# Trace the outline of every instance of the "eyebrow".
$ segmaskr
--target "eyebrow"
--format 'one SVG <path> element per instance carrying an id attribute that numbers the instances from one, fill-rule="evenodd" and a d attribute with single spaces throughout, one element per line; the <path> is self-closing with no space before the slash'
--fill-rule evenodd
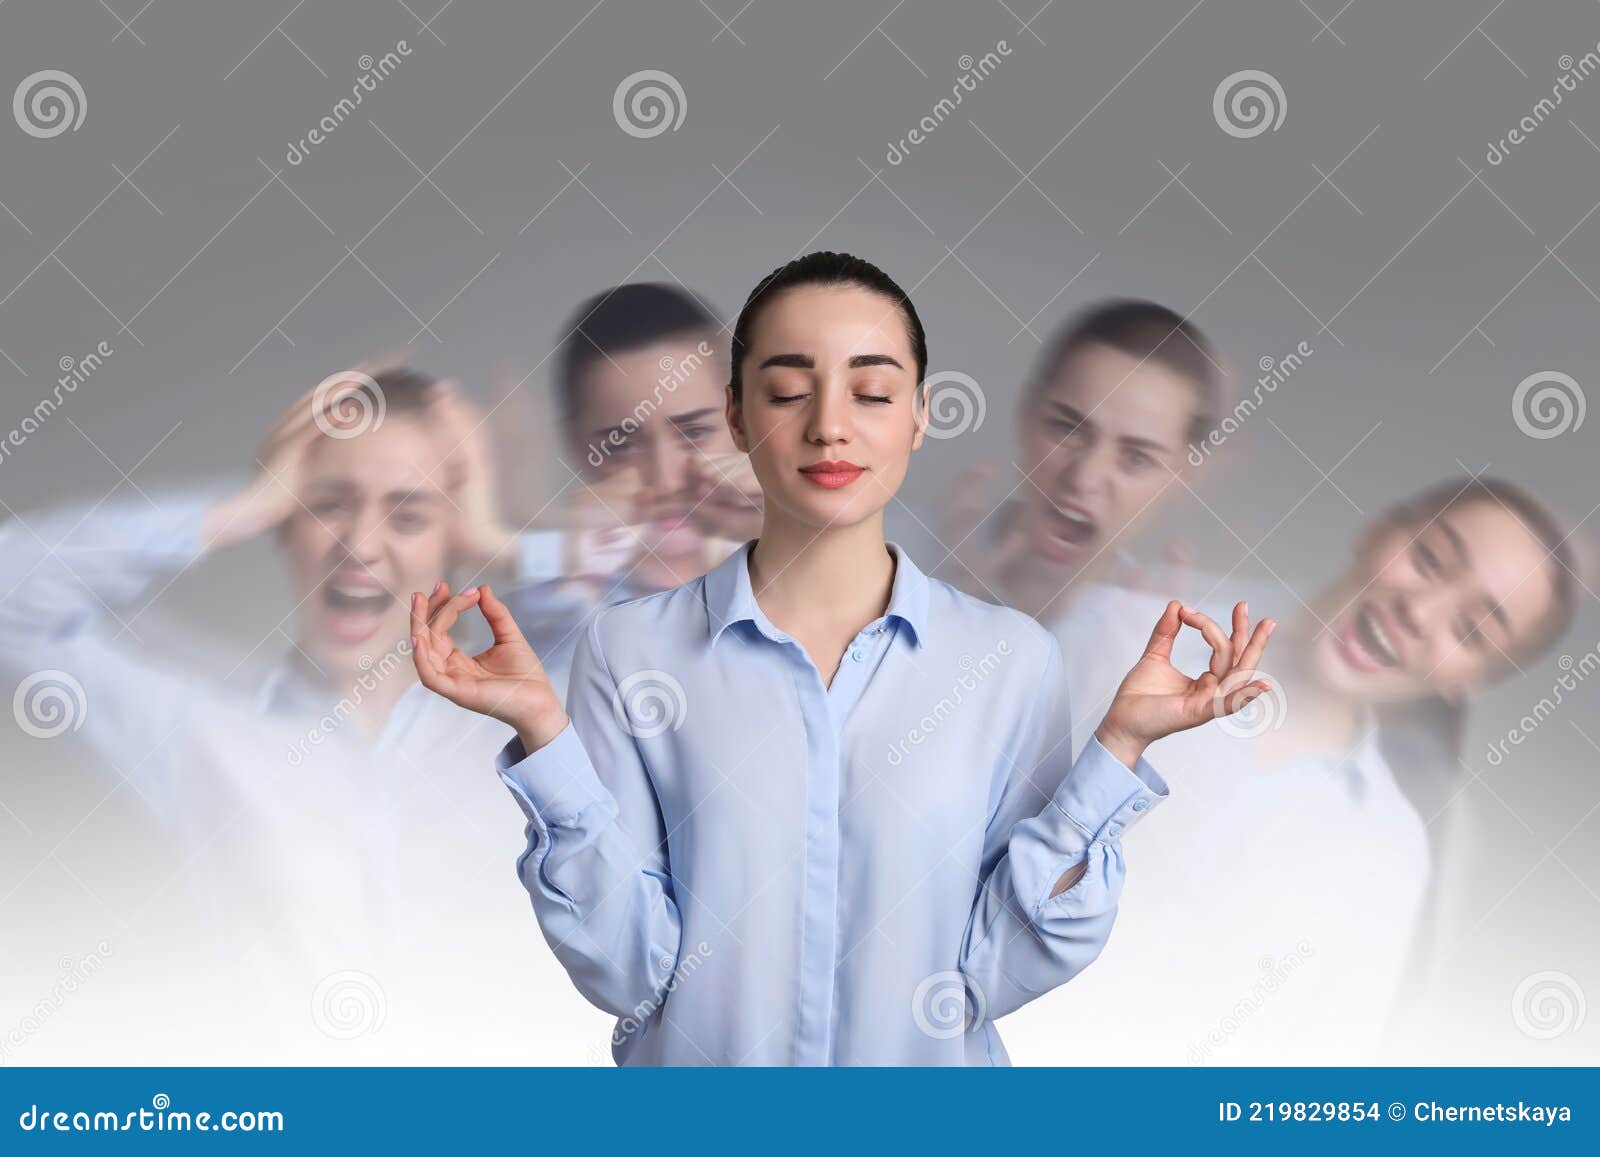
<path id="1" fill-rule="evenodd" d="M 815 360 L 810 354 L 789 353 L 773 355 L 763 361 L 758 368 L 781 367 L 808 369 L 815 369 Z M 848 368 L 864 368 L 881 365 L 889 365 L 900 369 L 904 368 L 900 361 L 888 354 L 877 353 L 855 355 L 849 359 Z"/>
<path id="2" fill-rule="evenodd" d="M 705 420 L 722 412 L 716 407 L 706 407 L 685 413 L 668 416 L 668 421 L 675 426 L 682 426 Z"/>
<path id="3" fill-rule="evenodd" d="M 1434 524 L 1439 527 L 1443 535 L 1449 540 L 1456 555 L 1459 567 L 1471 567 L 1471 555 L 1464 538 L 1457 529 L 1445 517 L 1439 517 Z"/>
<path id="4" fill-rule="evenodd" d="M 1127 446 L 1148 449 L 1168 454 L 1173 453 L 1173 448 L 1157 440 L 1134 435 L 1118 435 L 1118 441 Z M 1089 417 L 1064 402 L 1056 401 L 1050 404 L 1062 415 L 1080 424 L 1095 425 Z"/>

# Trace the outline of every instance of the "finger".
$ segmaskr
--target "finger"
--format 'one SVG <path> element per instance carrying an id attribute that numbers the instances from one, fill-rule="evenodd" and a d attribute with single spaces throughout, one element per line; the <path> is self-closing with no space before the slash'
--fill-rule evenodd
<path id="1" fill-rule="evenodd" d="M 450 588 L 447 582 L 439 581 L 426 601 L 426 619 L 430 620 L 437 611 L 450 597 Z"/>
<path id="2" fill-rule="evenodd" d="M 1258 665 L 1267 642 L 1276 626 L 1276 621 L 1269 618 L 1261 621 L 1256 627 L 1250 638 L 1248 644 L 1240 654 L 1234 669 L 1249 672 L 1252 676 Z"/>
<path id="3" fill-rule="evenodd" d="M 1182 621 L 1200 631 L 1205 640 L 1212 650 L 1212 656 L 1209 671 L 1219 679 L 1231 668 L 1232 651 L 1226 635 L 1218 624 L 1208 616 L 1194 608 L 1183 608 L 1181 615 Z"/>
<path id="4" fill-rule="evenodd" d="M 493 593 L 488 584 L 483 584 L 479 589 L 481 593 L 479 603 L 480 609 L 489 625 L 496 644 L 521 644 L 526 645 L 526 641 L 508 608 Z"/>
<path id="5" fill-rule="evenodd" d="M 445 640 L 458 619 L 462 611 L 478 602 L 481 588 L 473 587 L 450 598 L 430 617 L 429 625 L 438 640 Z"/>
<path id="6" fill-rule="evenodd" d="M 1247 603 L 1242 601 L 1234 605 L 1232 616 L 1233 631 L 1230 642 L 1233 655 L 1239 655 L 1249 640 L 1250 632 Z"/>
<path id="7" fill-rule="evenodd" d="M 445 672 L 443 663 L 434 649 L 429 632 L 423 631 L 413 637 L 413 656 L 420 682 L 430 690 L 453 699 L 456 687 L 455 680 Z"/>
<path id="8" fill-rule="evenodd" d="M 414 592 L 410 598 L 409 612 L 410 624 L 410 632 L 414 640 L 425 628 L 428 614 L 426 597 L 420 592 Z"/>
<path id="9" fill-rule="evenodd" d="M 1229 715 L 1237 713 L 1257 698 L 1271 690 L 1271 684 L 1264 680 L 1256 680 L 1235 691 L 1221 700 L 1220 715 Z"/>
<path id="10" fill-rule="evenodd" d="M 1168 603 L 1163 613 L 1154 627 L 1145 651 L 1146 656 L 1170 661 L 1172 647 L 1180 628 L 1182 606 L 1176 599 Z"/>

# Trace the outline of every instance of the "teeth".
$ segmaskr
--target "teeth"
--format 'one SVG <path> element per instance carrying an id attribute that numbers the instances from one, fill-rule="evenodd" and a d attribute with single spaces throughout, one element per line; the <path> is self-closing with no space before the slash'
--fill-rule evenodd
<path id="1" fill-rule="evenodd" d="M 1086 516 L 1082 515 L 1070 510 L 1064 509 L 1059 512 L 1070 520 L 1081 524 L 1088 525 L 1092 523 L 1092 520 Z"/>
<path id="2" fill-rule="evenodd" d="M 333 584 L 332 589 L 341 595 L 356 598 L 376 598 L 381 596 L 382 592 L 369 587 L 340 584 Z"/>
<path id="3" fill-rule="evenodd" d="M 1363 619 L 1369 636 L 1376 645 L 1383 658 L 1391 665 L 1398 664 L 1398 656 L 1392 644 L 1379 621 L 1372 611 L 1368 610 L 1363 612 Z"/>

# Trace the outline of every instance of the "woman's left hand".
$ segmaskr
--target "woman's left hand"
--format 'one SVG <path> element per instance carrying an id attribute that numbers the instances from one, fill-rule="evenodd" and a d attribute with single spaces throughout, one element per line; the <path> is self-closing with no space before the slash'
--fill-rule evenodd
<path id="1" fill-rule="evenodd" d="M 1131 768 L 1152 741 L 1238 711 L 1271 688 L 1267 681 L 1255 678 L 1259 662 L 1276 621 L 1265 618 L 1251 631 L 1246 603 L 1235 604 L 1231 637 L 1211 618 L 1174 600 L 1169 603 L 1154 629 L 1145 652 L 1120 685 L 1095 737 L 1114 755 Z M 1172 665 L 1171 649 L 1182 624 L 1199 630 L 1213 651 L 1209 669 L 1193 679 Z"/>

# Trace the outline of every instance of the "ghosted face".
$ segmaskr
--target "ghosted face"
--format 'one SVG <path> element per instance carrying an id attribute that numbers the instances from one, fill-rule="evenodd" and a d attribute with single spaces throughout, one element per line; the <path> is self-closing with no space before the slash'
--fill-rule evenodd
<path id="1" fill-rule="evenodd" d="M 638 508 L 618 515 L 636 513 L 645 522 L 644 537 L 649 548 L 629 578 L 637 583 L 665 588 L 687 581 L 705 570 L 704 538 L 688 516 L 701 497 L 700 480 L 714 474 L 707 457 L 735 452 L 723 415 L 726 361 L 714 353 L 714 333 L 680 335 L 638 350 L 598 359 L 585 370 L 577 391 L 580 402 L 569 429 L 570 449 L 588 481 L 614 480 L 626 471 L 638 487 Z"/>
<path id="2" fill-rule="evenodd" d="M 280 542 L 289 559 L 298 609 L 298 644 L 326 674 L 344 677 L 367 655 L 374 659 L 409 635 L 409 592 L 430 590 L 449 567 L 450 520 L 455 511 L 442 489 L 447 472 L 440 468 L 446 448 L 430 437 L 419 415 L 390 413 L 381 425 L 348 440 L 322 436 L 308 452 L 298 506 L 282 527 Z"/>
<path id="3" fill-rule="evenodd" d="M 1093 562 L 1110 560 L 1112 544 L 1125 545 L 1133 529 L 1173 495 L 1173 473 L 1185 469 L 1184 445 L 1200 407 L 1198 386 L 1154 359 L 1143 360 L 1108 346 L 1089 345 L 1068 356 L 1052 380 L 1034 389 L 1031 402 L 1019 412 L 1022 465 L 1032 483 L 1019 491 L 1024 497 L 1019 523 L 1035 561 L 1060 569 L 1065 581 Z"/>
<path id="4" fill-rule="evenodd" d="M 1490 499 L 1472 499 L 1427 523 L 1385 524 L 1369 535 L 1351 570 L 1323 601 L 1320 613 L 1329 626 L 1311 642 L 1311 673 L 1327 689 L 1363 703 L 1396 702 L 1436 695 L 1454 697 L 1478 687 L 1505 667 L 1534 634 L 1556 598 L 1554 566 L 1538 538 L 1504 507 Z"/>
<path id="5" fill-rule="evenodd" d="M 917 368 L 905 313 L 894 300 L 856 285 L 803 285 L 778 293 L 758 314 L 743 357 L 741 402 L 729 401 L 729 415 L 740 449 L 747 450 L 764 496 L 769 526 L 774 518 L 816 529 L 852 525 L 879 514 L 905 478 L 911 454 L 924 439 L 917 409 Z"/>

